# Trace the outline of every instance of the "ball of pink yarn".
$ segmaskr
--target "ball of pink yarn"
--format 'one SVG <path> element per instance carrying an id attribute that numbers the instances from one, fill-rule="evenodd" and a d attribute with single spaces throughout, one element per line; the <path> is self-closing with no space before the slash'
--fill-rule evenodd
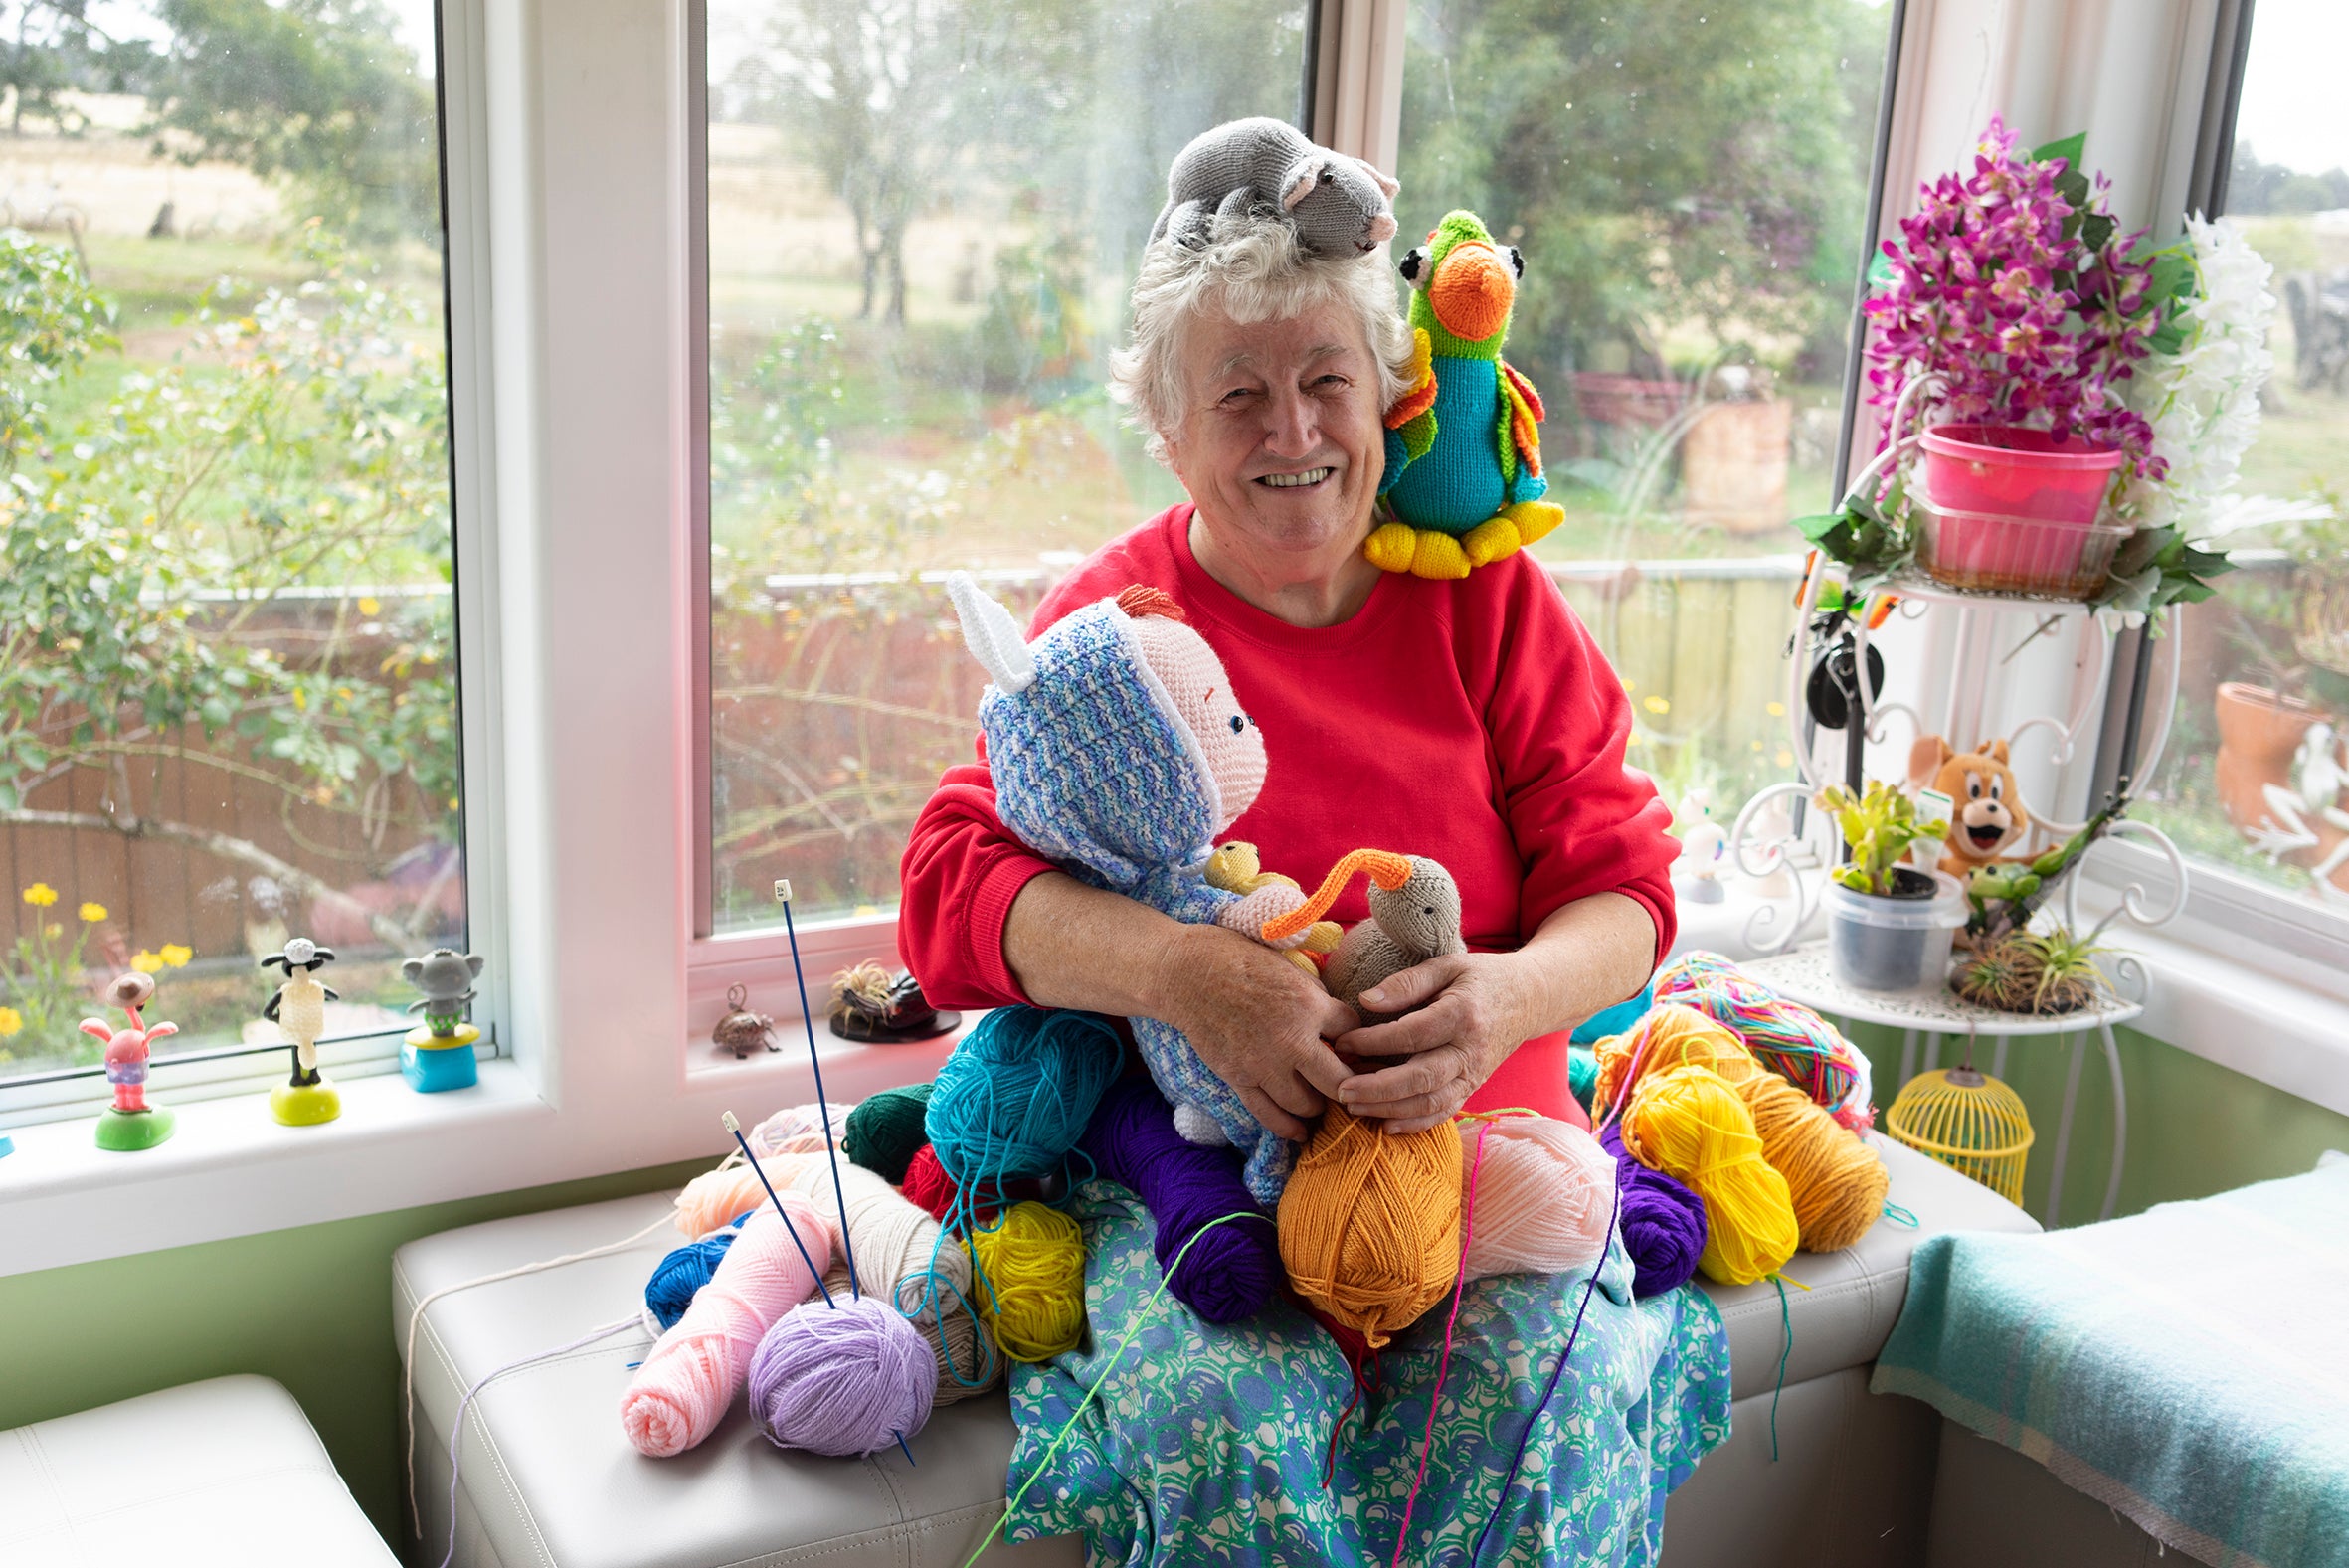
<path id="1" fill-rule="evenodd" d="M 789 1193 L 782 1198 L 793 1228 L 787 1229 L 771 1202 L 754 1214 L 682 1317 L 654 1343 L 620 1401 L 623 1427 L 632 1445 L 647 1457 L 668 1457 L 700 1444 L 716 1428 L 741 1390 L 754 1352 L 771 1325 L 814 1292 L 817 1284 L 791 1233 L 794 1228 L 818 1270 L 827 1268 L 837 1241 L 833 1228 L 804 1197 Z"/>
<path id="2" fill-rule="evenodd" d="M 1513 1117 L 1496 1120 L 1485 1131 L 1464 1123 L 1462 1138 L 1464 1185 L 1470 1168 L 1476 1171 L 1465 1272 L 1470 1280 L 1505 1274 L 1563 1274 L 1589 1269 L 1603 1257 L 1609 1241 L 1616 1163 L 1589 1132 L 1553 1119 Z M 1481 1167 L 1476 1164 L 1480 1136 L 1484 1145 Z"/>
<path id="3" fill-rule="evenodd" d="M 823 1157 L 819 1154 L 775 1154 L 761 1159 L 759 1170 L 741 1162 L 708 1171 L 690 1181 L 676 1198 L 674 1222 L 681 1234 L 696 1240 L 729 1223 L 735 1216 L 752 1209 L 770 1207 L 766 1185 L 760 1180 L 760 1170 L 778 1192 L 788 1191 L 797 1184 L 811 1163 L 823 1164 Z"/>
<path id="4" fill-rule="evenodd" d="M 868 1456 L 918 1431 L 929 1418 L 940 1373 L 935 1353 L 918 1329 L 878 1296 L 835 1298 L 834 1308 L 806 1305 L 784 1315 L 759 1342 L 749 1367 L 749 1405 L 761 1432 L 777 1445 L 837 1457 Z"/>

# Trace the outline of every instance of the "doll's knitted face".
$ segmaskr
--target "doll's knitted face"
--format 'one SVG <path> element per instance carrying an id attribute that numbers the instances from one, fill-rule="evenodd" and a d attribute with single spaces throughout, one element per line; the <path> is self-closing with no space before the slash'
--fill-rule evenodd
<path id="1" fill-rule="evenodd" d="M 1144 613 L 1132 618 L 1134 636 L 1147 664 L 1167 690 L 1176 715 L 1195 735 L 1218 792 L 1220 829 L 1228 827 L 1253 804 L 1266 779 L 1267 759 L 1261 731 L 1240 706 L 1223 666 L 1210 645 L 1191 627 L 1165 615 Z"/>

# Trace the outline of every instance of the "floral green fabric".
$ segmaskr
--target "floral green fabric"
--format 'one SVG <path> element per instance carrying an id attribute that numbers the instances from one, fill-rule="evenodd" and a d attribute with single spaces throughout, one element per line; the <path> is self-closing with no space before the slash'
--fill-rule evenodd
<path id="1" fill-rule="evenodd" d="M 1211 1326 L 1162 1293 L 1149 1213 L 1127 1189 L 1098 1179 L 1078 1188 L 1070 1208 L 1087 1241 L 1088 1340 L 1074 1353 L 1014 1370 L 1010 1393 L 1020 1435 L 1010 1464 L 1011 1539 L 1081 1532 L 1091 1565 L 1219 1564 L 1299 1568 L 1390 1562 L 1423 1443 L 1450 1298 L 1381 1352 L 1379 1390 L 1363 1396 L 1339 1435 L 1334 1476 L 1323 1485 L 1332 1431 L 1354 1387 L 1337 1342 L 1287 1299 L 1238 1326 Z M 1411 1511 L 1403 1562 L 1465 1566 L 1480 1528 L 1499 1511 L 1477 1564 L 1650 1565 L 1659 1556 L 1666 1496 L 1729 1431 L 1727 1338 L 1710 1299 L 1691 1286 L 1635 1305 L 1619 1239 L 1603 1264 L 1566 1370 L 1537 1422 L 1517 1480 L 1503 1498 L 1503 1481 L 1581 1305 L 1587 1276 L 1508 1276 L 1473 1283 L 1464 1295 L 1423 1486 Z M 1046 1453 L 1144 1311 L 1148 1318 L 1057 1451 Z"/>

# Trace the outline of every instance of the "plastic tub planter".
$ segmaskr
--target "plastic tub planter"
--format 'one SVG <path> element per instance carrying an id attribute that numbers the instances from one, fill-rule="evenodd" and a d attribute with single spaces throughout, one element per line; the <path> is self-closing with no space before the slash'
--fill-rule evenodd
<path id="1" fill-rule="evenodd" d="M 1954 935 L 1968 917 L 1962 886 L 1950 875 L 1897 866 L 1894 873 L 1896 892 L 1888 896 L 1856 892 L 1830 880 L 1823 894 L 1828 926 L 1828 957 L 1831 973 L 1844 984 L 1872 991 L 1912 991 L 1944 983 Z"/>
<path id="2" fill-rule="evenodd" d="M 1927 492 L 1918 494 L 1916 566 L 1935 582 L 1960 591 L 2081 602 L 2092 598 L 2106 583 L 2116 551 L 2133 531 L 2128 524 L 2074 524 L 1946 508 Z"/>
<path id="3" fill-rule="evenodd" d="M 1951 423 L 1922 432 L 1924 487 L 1952 511 L 2031 519 L 2082 528 L 2094 523 L 2123 453 L 2118 448 L 2095 445 L 2083 439 L 2059 440 L 2047 432 L 2022 427 Z"/>

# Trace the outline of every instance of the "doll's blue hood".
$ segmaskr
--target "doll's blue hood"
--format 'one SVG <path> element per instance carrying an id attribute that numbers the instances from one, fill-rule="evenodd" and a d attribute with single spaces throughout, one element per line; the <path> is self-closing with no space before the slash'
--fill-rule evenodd
<path id="1" fill-rule="evenodd" d="M 1029 645 L 1035 678 L 1015 693 L 991 683 L 979 708 L 1001 820 L 1033 849 L 1092 873 L 1084 879 L 1128 894 L 1204 861 L 1219 825 L 1215 790 L 1196 758 L 1196 744 L 1173 716 L 1172 698 L 1142 656 L 1125 613 L 1108 600 L 1075 610 Z"/>

